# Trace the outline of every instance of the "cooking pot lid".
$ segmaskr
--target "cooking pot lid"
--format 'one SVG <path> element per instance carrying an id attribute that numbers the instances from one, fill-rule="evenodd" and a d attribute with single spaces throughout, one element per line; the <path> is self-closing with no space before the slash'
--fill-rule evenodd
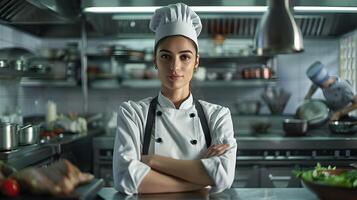
<path id="1" fill-rule="evenodd" d="M 316 124 L 324 121 L 328 119 L 329 117 L 329 110 L 326 104 L 323 100 L 317 99 L 312 99 L 308 100 L 305 100 L 298 108 L 296 114 L 298 118 L 302 119 L 307 120 L 309 124 Z"/>

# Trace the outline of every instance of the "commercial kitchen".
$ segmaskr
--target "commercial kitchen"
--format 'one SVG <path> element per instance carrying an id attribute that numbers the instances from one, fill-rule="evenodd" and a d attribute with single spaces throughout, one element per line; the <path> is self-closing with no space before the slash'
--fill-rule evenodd
<path id="1" fill-rule="evenodd" d="M 18 198 L 33 199 L 250 199 L 357 199 L 357 188 L 323 188 L 318 193 L 295 175 L 297 171 L 312 170 L 318 165 L 352 170 L 357 164 L 357 127 L 355 119 L 357 112 L 352 109 L 348 114 L 352 118 L 344 124 L 342 120 L 330 121 L 332 111 L 325 100 L 325 94 L 319 88 L 309 100 L 305 98 L 312 84 L 306 70 L 316 62 L 322 63 L 327 73 L 349 83 L 354 96 L 357 92 L 357 2 L 353 0 L 320 0 L 316 1 L 298 0 L 184 1 L 201 17 L 202 31 L 198 38 L 200 63 L 191 83 L 191 92 L 199 99 L 230 108 L 237 147 L 235 175 L 231 188 L 217 194 L 210 193 L 209 189 L 180 193 L 127 195 L 117 192 L 113 187 L 113 148 L 118 124 L 117 119 L 119 106 L 125 101 L 132 100 L 136 101 L 157 95 L 161 86 L 153 61 L 154 34 L 149 28 L 150 19 L 155 10 L 159 7 L 177 3 L 176 1 L 73 0 L 69 1 L 43 0 L 1 0 L 0 5 L 0 162 L 21 171 L 27 168 L 43 169 L 62 159 L 68 160 L 82 172 L 93 174 L 94 178 L 88 183 L 79 185 L 68 195 L 51 196 L 34 194 L 30 191 L 20 193 Z"/>

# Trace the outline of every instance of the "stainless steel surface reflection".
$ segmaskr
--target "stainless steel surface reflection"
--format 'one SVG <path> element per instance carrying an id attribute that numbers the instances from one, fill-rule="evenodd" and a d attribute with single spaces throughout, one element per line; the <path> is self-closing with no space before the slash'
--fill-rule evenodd
<path id="1" fill-rule="evenodd" d="M 111 188 L 104 188 L 99 191 L 98 196 L 102 198 L 102 199 L 111 200 L 156 200 L 160 199 L 165 200 L 169 199 L 172 200 L 189 200 L 193 199 L 198 200 L 206 200 L 210 199 L 209 190 L 210 189 L 204 189 L 192 192 L 172 193 L 149 194 L 131 195 L 126 195 L 122 193 L 117 192 L 115 189 Z"/>
<path id="2" fill-rule="evenodd" d="M 209 194 L 208 190 L 194 192 L 178 193 L 156 194 L 135 195 L 129 196 L 118 192 L 113 188 L 103 188 L 98 192 L 97 199 L 114 200 L 169 200 L 167 199 L 174 200 L 235 200 L 243 199 L 245 200 L 272 199 L 295 200 L 301 199 L 308 200 L 319 200 L 313 193 L 308 190 L 304 188 L 233 188 L 229 189 L 217 194 Z"/>

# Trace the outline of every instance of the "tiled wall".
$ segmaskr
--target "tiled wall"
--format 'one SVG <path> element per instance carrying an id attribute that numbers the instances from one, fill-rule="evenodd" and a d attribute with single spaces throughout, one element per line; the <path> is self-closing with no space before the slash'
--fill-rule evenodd
<path id="1" fill-rule="evenodd" d="M 305 75 L 305 71 L 310 64 L 317 60 L 319 60 L 326 65 L 331 74 L 336 74 L 338 67 L 338 39 L 328 39 L 324 40 L 305 40 L 305 50 L 302 54 L 281 55 L 277 57 L 278 71 L 277 70 L 278 81 L 278 85 L 291 92 L 292 96 L 284 113 L 291 114 L 295 112 L 297 105 L 302 102 L 304 96 L 308 89 L 310 82 Z M 76 112 L 83 113 L 83 98 L 80 87 L 65 87 L 61 88 L 57 87 L 27 87 L 18 89 L 18 81 L 14 80 L 0 80 L 0 115 L 4 112 L 7 107 L 14 109 L 18 103 L 22 108 L 24 115 L 41 114 L 45 114 L 45 105 L 48 100 L 54 100 L 58 105 L 58 111 L 61 113 Z M 89 112 L 110 112 L 116 109 L 120 103 L 129 99 L 137 100 L 149 96 L 153 96 L 158 94 L 158 89 L 95 89 L 89 90 Z M 194 88 L 194 92 L 198 97 L 214 103 L 218 103 L 230 107 L 233 113 L 235 112 L 234 103 L 237 100 L 260 100 L 260 93 L 264 90 L 261 87 L 257 88 L 252 87 L 246 88 L 229 87 L 227 88 Z M 1 33 L 0 47 L 13 46 L 21 46 L 29 49 L 34 50 L 40 47 L 63 47 L 69 42 L 78 40 L 63 40 L 59 39 L 53 40 L 42 40 L 8 28 L 0 25 L 0 35 Z M 110 44 L 119 43 L 134 48 L 152 48 L 153 40 L 120 40 L 107 42 Z M 252 40 L 226 40 L 224 49 L 228 50 L 245 48 L 251 44 Z M 202 51 L 213 48 L 213 43 L 209 40 L 199 40 Z M 103 40 L 93 40 L 88 43 L 89 51 L 104 43 Z M 262 113 L 269 113 L 267 107 L 263 107 Z M 319 90 L 315 97 L 322 97 L 321 93 Z"/>
<path id="2" fill-rule="evenodd" d="M 37 49 L 41 46 L 41 40 L 37 38 L 32 36 L 13 29 L 4 25 L 0 25 L 0 48 L 17 47 L 21 47 L 31 51 L 35 51 Z M 19 89 L 19 79 L 0 79 L 0 116 L 5 112 L 15 112 L 17 106 L 20 105 L 18 100 L 24 97 Z"/>
<path id="3" fill-rule="evenodd" d="M 311 82 L 307 77 L 305 72 L 310 65 L 316 61 L 319 61 L 325 65 L 328 70 L 330 75 L 338 75 L 339 57 L 339 39 L 330 40 L 332 39 L 325 40 L 321 39 L 321 40 L 304 40 L 305 51 L 299 54 L 281 55 L 278 56 L 278 74 L 279 78 L 278 85 L 291 92 L 292 96 L 289 102 L 285 111 L 288 113 L 294 113 L 298 105 L 303 101 L 304 97 L 308 90 L 311 84 Z M 319 89 L 313 97 L 314 98 L 324 98 L 321 91 Z"/>

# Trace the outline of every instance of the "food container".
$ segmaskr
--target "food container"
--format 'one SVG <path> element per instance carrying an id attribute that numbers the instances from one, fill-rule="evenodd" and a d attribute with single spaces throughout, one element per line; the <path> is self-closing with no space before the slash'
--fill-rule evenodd
<path id="1" fill-rule="evenodd" d="M 18 131 L 19 139 L 19 145 L 28 145 L 35 144 L 39 142 L 39 128 L 40 127 L 31 125 L 27 125 L 19 129 Z"/>
<path id="2" fill-rule="evenodd" d="M 307 132 L 308 128 L 308 124 L 306 120 L 298 119 L 285 119 L 283 122 L 283 127 L 286 136 L 305 136 Z"/>
<path id="3" fill-rule="evenodd" d="M 273 73 L 271 68 L 267 67 L 262 67 L 261 69 L 260 67 L 260 71 L 261 75 L 260 73 L 260 78 L 265 79 L 271 79 L 272 77 L 272 73 Z"/>
<path id="4" fill-rule="evenodd" d="M 14 124 L 3 122 L 4 123 L 0 123 L 0 151 L 5 151 L 14 149 L 18 147 L 18 139 L 17 130 L 17 126 L 18 125 Z"/>

